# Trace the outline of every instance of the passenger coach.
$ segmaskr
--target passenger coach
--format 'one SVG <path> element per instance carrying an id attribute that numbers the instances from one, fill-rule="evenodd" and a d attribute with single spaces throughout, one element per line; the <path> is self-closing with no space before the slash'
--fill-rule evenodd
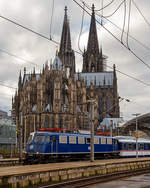
<path id="1" fill-rule="evenodd" d="M 115 137 L 118 141 L 118 149 L 120 157 L 135 157 L 136 155 L 136 139 L 134 137 L 118 136 L 120 137 Z M 150 139 L 142 138 L 138 138 L 138 155 L 139 157 L 150 156 Z"/>

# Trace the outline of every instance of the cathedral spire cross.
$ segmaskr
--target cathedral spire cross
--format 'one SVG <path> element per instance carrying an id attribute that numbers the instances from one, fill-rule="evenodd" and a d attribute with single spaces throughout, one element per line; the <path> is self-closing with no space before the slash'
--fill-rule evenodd
<path id="1" fill-rule="evenodd" d="M 95 7 L 93 3 L 92 6 L 92 12 L 94 12 Z"/>

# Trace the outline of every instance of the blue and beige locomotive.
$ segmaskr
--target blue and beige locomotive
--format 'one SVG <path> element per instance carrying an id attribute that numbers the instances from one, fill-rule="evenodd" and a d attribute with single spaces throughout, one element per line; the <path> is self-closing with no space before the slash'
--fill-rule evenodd
<path id="1" fill-rule="evenodd" d="M 49 161 L 53 159 L 85 159 L 89 158 L 90 152 L 90 135 L 88 134 L 77 134 L 67 133 L 47 132 L 43 131 L 43 132 L 39 131 L 41 132 L 36 132 L 31 134 L 28 141 L 26 149 L 26 158 L 28 161 L 33 160 L 45 160 Z M 94 136 L 94 147 L 95 157 L 98 158 L 111 157 L 109 156 L 114 157 L 118 155 L 118 144 L 116 139 L 111 137 L 101 136 Z"/>

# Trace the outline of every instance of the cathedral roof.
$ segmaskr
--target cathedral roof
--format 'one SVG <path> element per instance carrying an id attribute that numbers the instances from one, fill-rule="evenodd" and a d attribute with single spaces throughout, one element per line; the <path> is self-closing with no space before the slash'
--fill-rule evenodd
<path id="1" fill-rule="evenodd" d="M 23 89 L 25 86 L 25 85 L 30 79 L 31 74 L 25 74 L 24 76 L 23 85 Z M 37 82 L 40 78 L 40 74 L 35 74 Z"/>
<path id="2" fill-rule="evenodd" d="M 86 86 L 90 86 L 91 82 L 92 83 L 97 86 L 104 86 L 104 81 L 105 79 L 105 84 L 106 86 L 110 85 L 108 86 L 113 86 L 113 82 L 114 76 L 113 72 L 109 71 L 111 72 L 106 72 L 90 73 L 80 73 L 80 77 L 83 78 L 86 84 Z M 78 77 L 78 74 L 79 73 L 75 74 L 75 78 L 77 81 Z"/>

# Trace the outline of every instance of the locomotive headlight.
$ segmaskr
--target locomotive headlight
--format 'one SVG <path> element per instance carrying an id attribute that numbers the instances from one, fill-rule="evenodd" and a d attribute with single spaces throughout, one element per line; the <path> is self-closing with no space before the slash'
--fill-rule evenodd
<path id="1" fill-rule="evenodd" d="M 34 149 L 33 148 L 33 145 L 30 145 L 30 150 Z"/>

